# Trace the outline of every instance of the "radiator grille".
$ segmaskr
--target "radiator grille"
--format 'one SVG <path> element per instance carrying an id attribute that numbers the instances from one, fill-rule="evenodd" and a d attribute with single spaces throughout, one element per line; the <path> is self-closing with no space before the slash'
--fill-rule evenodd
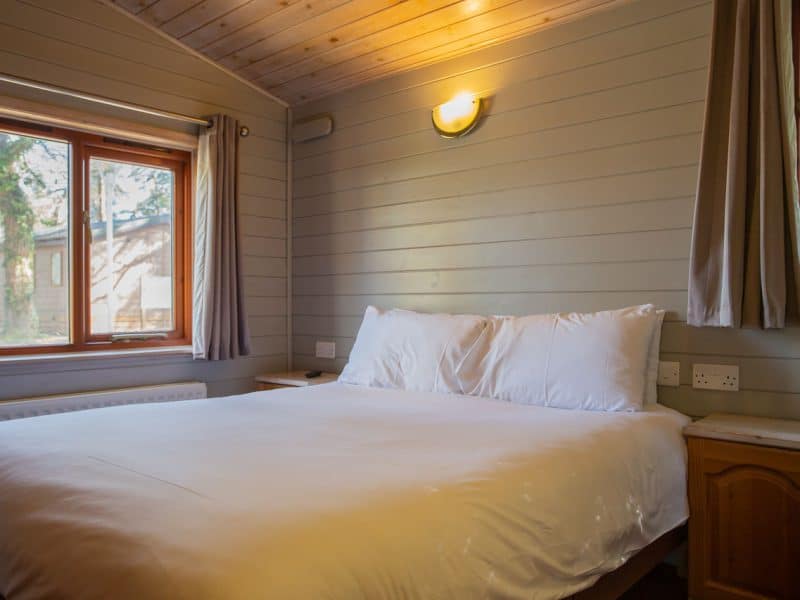
<path id="1" fill-rule="evenodd" d="M 24 399 L 0 403 L 0 421 L 58 413 L 129 404 L 163 402 L 206 398 L 207 392 L 205 382 L 187 382 L 171 384 L 79 393 Z"/>

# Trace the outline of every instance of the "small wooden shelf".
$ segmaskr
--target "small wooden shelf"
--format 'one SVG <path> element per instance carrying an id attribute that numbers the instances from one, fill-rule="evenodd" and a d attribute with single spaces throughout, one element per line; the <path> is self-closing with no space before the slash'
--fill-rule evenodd
<path id="1" fill-rule="evenodd" d="M 323 373 L 317 377 L 313 378 L 308 378 L 304 376 L 307 371 L 293 371 L 291 372 L 283 372 L 264 374 L 260 375 L 255 378 L 257 389 L 260 391 L 292 387 L 303 387 L 333 382 L 337 380 L 338 375 L 333 373 Z"/>

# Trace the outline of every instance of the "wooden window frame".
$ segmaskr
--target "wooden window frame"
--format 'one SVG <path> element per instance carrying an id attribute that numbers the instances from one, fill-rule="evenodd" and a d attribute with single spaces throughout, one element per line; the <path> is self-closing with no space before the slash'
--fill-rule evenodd
<path id="1" fill-rule="evenodd" d="M 96 351 L 115 351 L 138 348 L 176 347 L 191 344 L 192 254 L 191 238 L 192 212 L 192 157 L 190 152 L 177 149 L 152 147 L 138 142 L 110 138 L 78 131 L 0 118 L 0 130 L 7 132 L 70 143 L 70 167 L 69 228 L 71 232 L 67 254 L 67 275 L 64 279 L 69 283 L 69 305 L 70 341 L 64 344 L 0 347 L 0 356 L 28 355 Z M 101 335 L 91 333 L 90 326 L 90 267 L 89 222 L 83 219 L 89 208 L 89 167 L 91 157 L 103 158 L 169 168 L 175 173 L 175 188 L 172 231 L 174 326 L 164 338 L 126 341 L 111 339 L 111 334 Z"/>

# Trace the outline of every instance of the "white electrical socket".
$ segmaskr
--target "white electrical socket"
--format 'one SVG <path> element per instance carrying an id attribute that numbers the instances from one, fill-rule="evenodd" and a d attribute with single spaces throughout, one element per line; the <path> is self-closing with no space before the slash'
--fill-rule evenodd
<path id="1" fill-rule="evenodd" d="M 723 365 L 701 364 L 693 364 L 693 388 L 727 391 L 739 391 L 739 367 L 736 365 Z"/>
<path id="2" fill-rule="evenodd" d="M 680 385 L 680 362 L 660 361 L 658 367 L 658 372 L 657 385 L 677 387 Z"/>
<path id="3" fill-rule="evenodd" d="M 316 341 L 315 356 L 318 358 L 335 359 L 336 355 L 336 347 L 335 342 Z"/>

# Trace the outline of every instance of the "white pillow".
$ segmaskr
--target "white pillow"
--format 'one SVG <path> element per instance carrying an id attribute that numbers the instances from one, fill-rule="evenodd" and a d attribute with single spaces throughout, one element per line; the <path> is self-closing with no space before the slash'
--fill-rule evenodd
<path id="1" fill-rule="evenodd" d="M 426 314 L 397 309 L 384 311 L 369 305 L 366 311 L 347 364 L 339 377 L 339 381 L 359 385 L 419 391 L 429 391 L 459 393 L 461 389 L 457 376 L 457 369 L 489 322 L 485 317 L 466 315 Z"/>
<path id="2" fill-rule="evenodd" d="M 463 363 L 459 373 L 465 393 L 496 398 L 521 403 L 563 408 L 614 411 L 641 409 L 647 386 L 648 355 L 657 316 L 652 304 L 616 310 L 585 314 L 568 313 L 514 317 L 496 317 L 491 320 L 490 331 L 482 340 L 482 349 Z"/>
<path id="3" fill-rule="evenodd" d="M 660 355 L 660 346 L 661 332 L 666 310 L 659 309 L 655 311 L 656 313 L 656 319 L 648 353 L 647 380 L 644 405 L 656 404 L 658 399 L 657 385 Z"/>

